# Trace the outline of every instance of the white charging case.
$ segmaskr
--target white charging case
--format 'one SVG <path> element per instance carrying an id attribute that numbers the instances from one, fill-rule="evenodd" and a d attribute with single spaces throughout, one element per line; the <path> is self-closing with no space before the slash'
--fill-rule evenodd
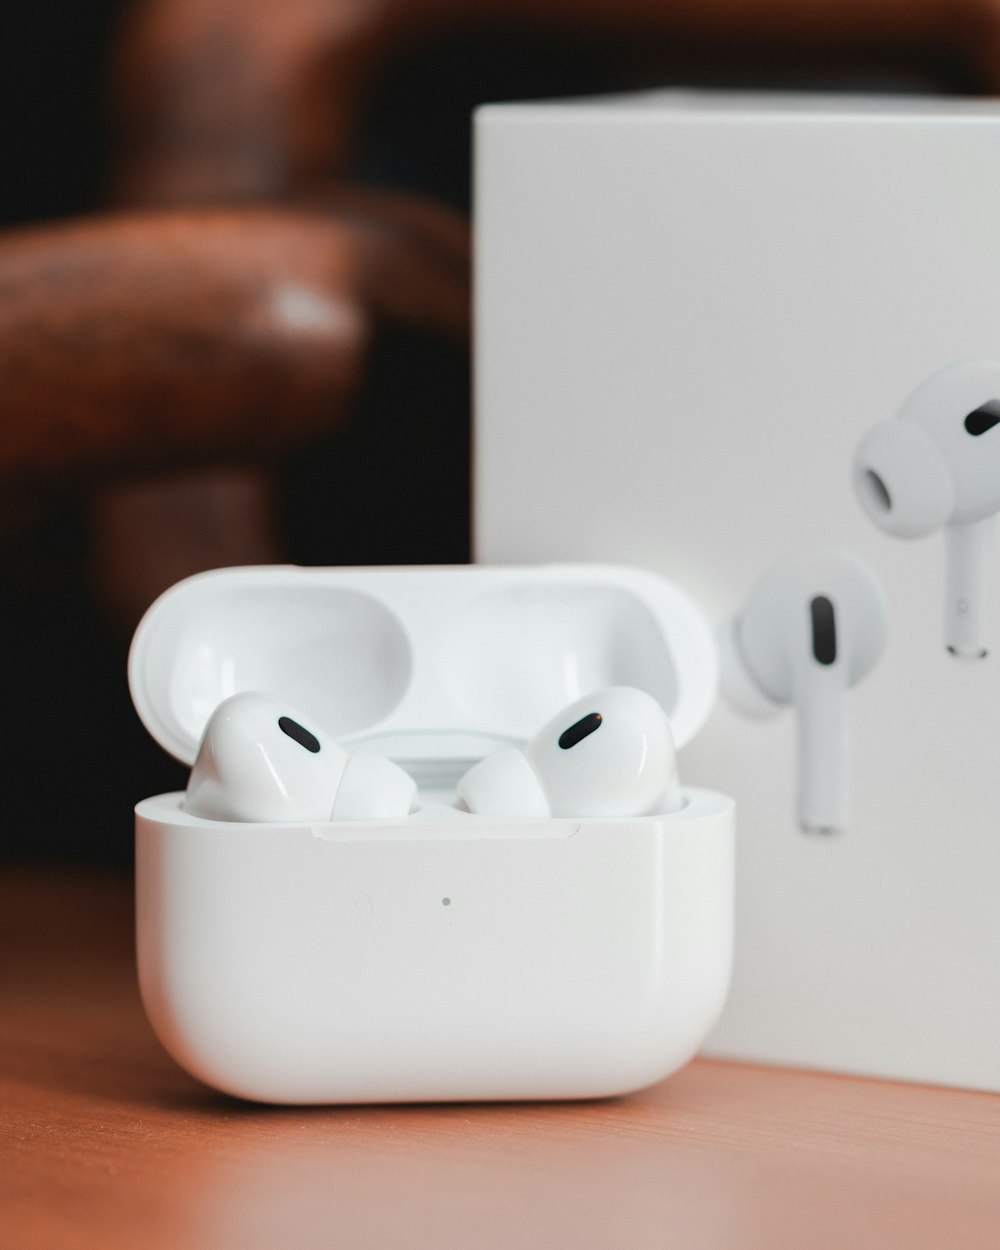
<path id="1" fill-rule="evenodd" d="M 162 1044 L 185 1069 L 213 1087 L 246 1098 L 283 1104 L 598 1097 L 628 1092 L 664 1078 L 691 1057 L 719 1015 L 728 986 L 732 945 L 734 808 L 730 797 L 686 789 L 684 809 L 668 815 L 623 819 L 498 820 L 459 812 L 449 805 L 454 784 L 476 758 L 529 737 L 553 713 L 589 690 L 612 684 L 638 685 L 662 701 L 681 746 L 699 729 L 713 703 L 718 669 L 711 630 L 687 596 L 661 577 L 621 566 L 559 566 L 531 568 L 451 567 L 359 569 L 241 568 L 198 575 L 170 589 L 151 607 L 137 630 L 130 657 L 130 684 L 137 711 L 156 741 L 191 765 L 207 718 L 222 699 L 244 689 L 266 690 L 288 700 L 346 746 L 382 750 L 414 773 L 420 785 L 418 809 L 403 820 L 314 825 L 221 823 L 186 814 L 180 792 L 147 799 L 136 808 L 138 969 L 144 1007 Z"/>

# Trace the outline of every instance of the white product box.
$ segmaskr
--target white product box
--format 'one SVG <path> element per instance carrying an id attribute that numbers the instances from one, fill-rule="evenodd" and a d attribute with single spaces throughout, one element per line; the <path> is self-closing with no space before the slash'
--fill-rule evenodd
<path id="1" fill-rule="evenodd" d="M 669 92 L 615 99 L 486 107 L 477 119 L 477 332 L 475 548 L 484 563 L 580 559 L 634 562 L 677 578 L 715 619 L 734 613 L 770 567 L 812 549 L 840 548 L 862 559 L 883 583 L 890 616 L 888 647 L 874 670 L 847 695 L 852 792 L 849 827 L 839 835 L 803 834 L 796 819 L 794 714 L 754 723 L 720 701 L 705 730 L 680 758 L 689 783 L 709 778 L 734 794 L 740 809 L 735 984 L 708 1050 L 725 1055 L 1000 1090 L 1000 616 L 994 595 L 983 616 L 993 654 L 982 660 L 958 660 L 943 648 L 943 538 L 906 542 L 877 530 L 855 498 L 851 463 L 864 433 L 896 412 L 919 382 L 955 361 L 1000 356 L 1000 107 L 990 102 L 748 96 Z"/>
<path id="2" fill-rule="evenodd" d="M 731 970 L 733 801 L 706 790 L 684 788 L 685 807 L 671 814 L 626 818 L 500 819 L 457 811 L 450 801 L 457 780 L 478 758 L 524 739 L 579 695 L 608 685 L 639 684 L 661 700 L 683 743 L 701 727 L 714 699 L 717 673 L 709 626 L 685 594 L 661 577 L 625 568 L 575 566 L 534 569 L 429 568 L 369 569 L 250 568 L 217 571 L 181 582 L 154 603 L 137 630 L 130 659 L 130 689 L 143 722 L 163 748 L 191 765 L 208 716 L 225 697 L 246 689 L 270 692 L 298 708 L 345 745 L 382 751 L 402 763 L 420 782 L 417 810 L 404 819 L 314 824 L 231 824 L 187 814 L 179 792 L 144 800 L 136 813 L 138 968 L 143 1001 L 157 1035 L 180 1064 L 212 1086 L 244 1097 L 286 1103 L 593 1097 L 621 1093 L 660 1080 L 689 1059 L 719 1015 Z"/>

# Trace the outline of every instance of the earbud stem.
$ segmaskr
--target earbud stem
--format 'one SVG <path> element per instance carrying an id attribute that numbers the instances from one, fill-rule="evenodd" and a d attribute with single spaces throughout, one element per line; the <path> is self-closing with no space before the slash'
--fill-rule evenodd
<path id="1" fill-rule="evenodd" d="M 989 590 L 992 585 L 992 568 L 994 552 L 994 517 L 990 516 L 981 520 L 945 527 L 946 596 L 945 601 L 945 640 L 948 651 L 961 658 L 983 658 L 987 652 L 986 636 Z"/>
<path id="2" fill-rule="evenodd" d="M 804 831 L 826 833 L 843 831 L 847 826 L 849 806 L 847 703 L 841 662 L 827 666 L 810 661 L 805 676 L 806 688 L 798 698 L 798 795 L 800 824 Z"/>

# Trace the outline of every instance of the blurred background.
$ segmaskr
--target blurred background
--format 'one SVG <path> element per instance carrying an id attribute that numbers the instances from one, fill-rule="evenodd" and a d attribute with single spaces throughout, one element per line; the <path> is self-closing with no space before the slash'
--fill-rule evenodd
<path id="1" fill-rule="evenodd" d="M 744 12 L 723 0 L 668 5 L 645 0 L 406 6 L 332 0 L 73 0 L 5 0 L 0 16 L 0 555 L 2 754 L 6 795 L 0 855 L 130 863 L 133 803 L 149 794 L 183 786 L 186 773 L 147 739 L 128 698 L 125 665 L 129 636 L 151 598 L 183 575 L 224 564 L 278 560 L 307 564 L 436 563 L 470 559 L 468 244 L 472 110 L 480 102 L 671 86 L 977 93 L 992 91 L 994 30 L 976 6 L 848 2 L 833 18 L 814 0 Z M 309 299 L 287 312 L 288 273 Z"/>

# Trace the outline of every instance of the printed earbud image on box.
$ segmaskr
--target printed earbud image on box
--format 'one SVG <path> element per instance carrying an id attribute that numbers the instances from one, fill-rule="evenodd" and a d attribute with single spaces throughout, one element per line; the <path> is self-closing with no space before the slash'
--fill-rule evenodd
<path id="1" fill-rule="evenodd" d="M 712 1027 L 727 992 L 732 952 L 734 807 L 726 795 L 680 785 L 675 754 L 702 725 L 714 701 L 718 665 L 711 630 L 688 596 L 663 578 L 629 568 L 590 565 L 525 568 L 316 569 L 274 568 L 220 570 L 181 582 L 155 602 L 138 628 L 130 656 L 130 684 L 138 713 L 157 742 L 193 768 L 186 792 L 151 797 L 136 808 L 138 964 L 143 1002 L 158 1037 L 182 1067 L 219 1090 L 262 1101 L 297 1103 L 598 1097 L 632 1091 L 665 1077 L 689 1059 Z"/>
<path id="2" fill-rule="evenodd" d="M 947 651 L 959 658 L 986 658 L 994 622 L 987 608 L 995 558 L 995 515 L 1000 506 L 1000 383 L 1000 362 L 985 360 L 957 362 L 921 383 L 906 401 L 898 415 L 875 426 L 859 444 L 854 463 L 854 482 L 857 495 L 869 517 L 885 532 L 902 538 L 921 538 L 943 528 L 945 539 L 944 637 Z"/>
<path id="3" fill-rule="evenodd" d="M 733 707 L 753 718 L 764 719 L 776 714 L 784 704 L 794 706 L 797 724 L 797 817 L 804 832 L 843 833 L 850 826 L 848 690 L 869 673 L 884 651 L 887 638 L 887 610 L 884 592 L 873 572 L 850 553 L 830 550 L 805 553 L 781 563 L 760 580 L 742 610 L 724 622 L 719 631 L 723 692 Z"/>

